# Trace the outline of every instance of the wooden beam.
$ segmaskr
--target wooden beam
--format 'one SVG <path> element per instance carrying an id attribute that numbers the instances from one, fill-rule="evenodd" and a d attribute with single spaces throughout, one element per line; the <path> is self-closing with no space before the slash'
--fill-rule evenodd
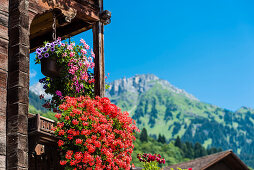
<path id="1" fill-rule="evenodd" d="M 95 95 L 97 96 L 104 97 L 105 89 L 105 77 L 104 58 L 104 27 L 103 23 L 99 21 L 93 26 L 93 45 L 95 56 L 95 70 L 94 68 L 95 76 Z"/>
<path id="2" fill-rule="evenodd" d="M 97 96 L 104 97 L 105 93 L 105 76 L 104 57 L 104 25 L 100 20 L 93 25 L 93 45 L 95 56 L 95 70 L 94 68 L 95 76 L 95 95 Z M 103 10 L 103 0 L 98 0 L 98 5 L 101 13 Z"/>
<path id="3" fill-rule="evenodd" d="M 60 27 L 57 27 L 57 37 L 62 37 L 62 39 L 72 36 L 73 36 L 80 33 L 90 29 L 92 28 L 92 25 L 91 25 L 80 20 L 76 19 L 77 20 L 73 20 L 72 23 L 69 24 L 65 26 Z M 30 52 L 36 51 L 35 50 L 36 48 L 42 45 L 44 41 L 52 41 L 52 29 L 50 26 L 48 29 L 41 32 L 39 32 L 35 35 L 30 35 Z"/>

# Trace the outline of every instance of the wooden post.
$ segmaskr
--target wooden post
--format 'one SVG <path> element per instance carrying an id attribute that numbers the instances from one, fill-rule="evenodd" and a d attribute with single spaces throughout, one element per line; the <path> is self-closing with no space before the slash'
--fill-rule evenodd
<path id="1" fill-rule="evenodd" d="M 9 36 L 8 63 L 8 67 L 7 108 L 7 144 L 6 148 L 7 150 L 7 170 L 12 170 L 16 169 L 28 170 L 28 123 L 29 87 L 29 34 L 30 36 L 29 27 L 29 15 L 28 11 L 29 5 L 29 0 L 9 0 L 9 21 L 8 28 Z"/>
<path id="2" fill-rule="evenodd" d="M 93 25 L 93 45 L 95 56 L 95 67 L 94 71 L 95 73 L 95 95 L 97 96 L 104 97 L 105 91 L 105 76 L 104 57 L 104 25 L 100 20 Z M 98 0 L 98 4 L 100 8 L 100 12 L 104 11 L 103 10 L 103 0 Z"/>

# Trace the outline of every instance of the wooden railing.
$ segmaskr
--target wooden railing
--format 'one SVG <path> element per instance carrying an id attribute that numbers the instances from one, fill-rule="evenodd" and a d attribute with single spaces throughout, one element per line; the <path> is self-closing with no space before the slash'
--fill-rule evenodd
<path id="1" fill-rule="evenodd" d="M 38 114 L 34 115 L 33 114 L 29 114 L 28 129 L 29 133 L 36 132 L 44 133 L 45 135 L 47 134 L 51 136 L 54 132 L 53 133 L 52 129 L 54 125 L 54 121 L 50 119 L 43 117 Z"/>

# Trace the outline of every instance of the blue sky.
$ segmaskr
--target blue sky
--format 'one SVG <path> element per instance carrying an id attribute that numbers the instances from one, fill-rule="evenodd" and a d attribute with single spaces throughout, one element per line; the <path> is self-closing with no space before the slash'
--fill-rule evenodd
<path id="1" fill-rule="evenodd" d="M 254 12 L 253 10 L 254 2 L 246 0 L 215 0 L 211 1 L 197 0 L 192 1 L 186 0 L 180 0 L 176 1 L 168 0 L 162 0 L 158 1 L 150 0 L 117 0 L 104 0 L 104 8 L 112 11 L 112 24 L 105 26 L 105 59 L 106 73 L 110 73 L 110 81 L 124 77 L 130 77 L 136 74 L 152 73 L 163 79 L 167 80 L 177 87 L 184 89 L 198 98 L 202 101 L 233 110 L 237 109 L 242 106 L 254 107 Z M 39 66 L 34 66 L 32 55 L 30 64 L 31 66 L 31 84 L 36 83 L 41 76 Z M 82 37 L 92 44 L 92 32 L 88 31 L 72 39 L 77 41 Z"/>

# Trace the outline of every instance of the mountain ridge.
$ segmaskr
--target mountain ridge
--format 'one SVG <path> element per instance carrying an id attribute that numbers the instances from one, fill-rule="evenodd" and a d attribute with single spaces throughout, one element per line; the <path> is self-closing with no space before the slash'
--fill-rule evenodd
<path id="1" fill-rule="evenodd" d="M 139 128 L 147 128 L 150 136 L 156 137 L 160 134 L 165 135 L 167 140 L 171 140 L 179 136 L 185 141 L 189 141 L 193 143 L 198 142 L 207 147 L 220 147 L 224 149 L 231 149 L 236 153 L 249 165 L 254 167 L 254 110 L 244 106 L 235 111 L 233 111 L 200 101 L 190 94 L 182 90 L 175 87 L 165 80 L 160 79 L 154 75 L 149 74 L 147 75 L 137 75 L 127 79 L 125 78 L 112 82 L 107 94 L 111 101 L 123 109 L 123 110 L 130 111 L 130 115 L 135 119 Z"/>
<path id="2" fill-rule="evenodd" d="M 145 92 L 151 88 L 156 82 L 161 84 L 163 88 L 167 88 L 173 92 L 176 93 L 184 95 L 189 98 L 195 100 L 199 100 L 192 95 L 186 92 L 185 90 L 181 89 L 178 88 L 174 86 L 166 80 L 161 79 L 153 74 L 138 74 L 129 78 L 125 78 L 125 77 L 118 80 L 116 80 L 109 84 L 110 86 L 108 90 L 109 94 L 109 96 L 117 94 L 119 94 L 119 92 L 123 92 L 121 90 L 131 91 L 132 92 L 136 92 L 140 95 L 141 93 Z"/>

